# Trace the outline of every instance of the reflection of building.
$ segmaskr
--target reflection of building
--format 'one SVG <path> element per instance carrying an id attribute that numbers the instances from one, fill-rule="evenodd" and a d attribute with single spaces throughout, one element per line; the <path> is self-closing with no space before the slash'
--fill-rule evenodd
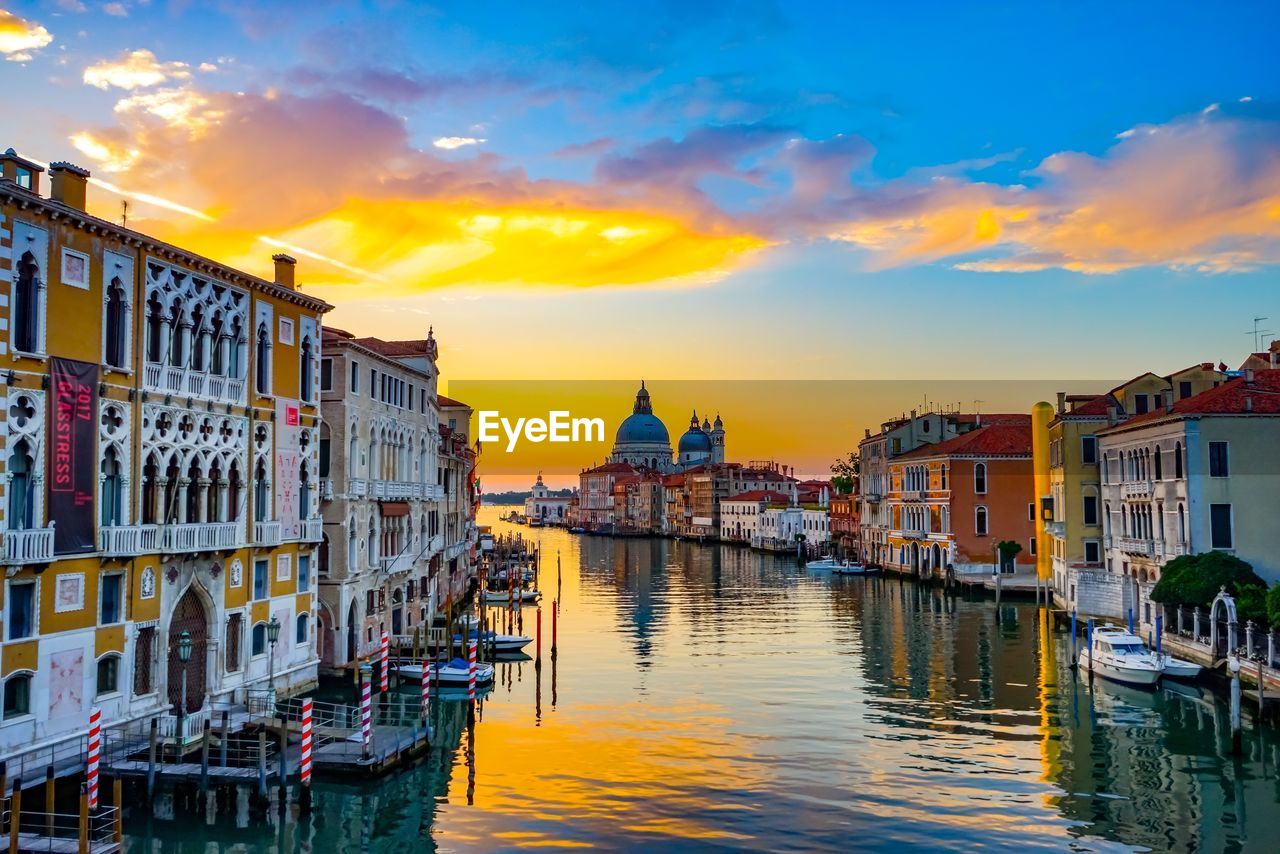
<path id="1" fill-rule="evenodd" d="M 442 463 L 441 405 L 438 396 L 437 344 L 432 334 L 418 341 L 384 341 L 330 329 L 325 331 L 322 385 L 325 426 L 322 436 L 326 531 L 326 547 L 321 569 L 321 622 L 325 634 L 321 652 L 326 666 L 345 666 L 376 649 L 383 629 L 394 635 L 409 634 L 438 608 L 449 591 L 437 583 L 446 548 Z"/>
<path id="2" fill-rule="evenodd" d="M 1241 376 L 1175 402 L 1172 388 L 1145 413 L 1099 430 L 1106 571 L 1136 593 L 1136 599 L 1121 603 L 1125 608 L 1134 603 L 1143 622 L 1152 621 L 1149 593 L 1165 562 L 1179 555 L 1225 550 L 1247 562 L 1269 583 L 1280 579 L 1280 538 L 1275 523 L 1275 498 L 1280 492 L 1280 371 L 1243 372 Z"/>
<path id="3" fill-rule="evenodd" d="M 984 415 L 970 431 L 936 444 L 927 444 L 893 459 L 889 465 L 888 490 L 884 499 L 890 520 L 885 565 L 921 575 L 941 574 L 949 564 L 962 572 L 995 565 L 995 546 L 1008 539 L 1022 545 L 1016 564 L 1035 566 L 1035 551 L 1030 417 L 1023 415 Z"/>
<path id="4" fill-rule="evenodd" d="M 561 496 L 552 494 L 550 489 L 544 483 L 540 471 L 531 490 L 531 495 L 524 501 L 524 515 L 527 520 L 536 520 L 543 523 L 552 524 L 565 524 L 571 496 L 565 495 Z"/>
<path id="5" fill-rule="evenodd" d="M 83 734 L 91 706 L 101 708 L 105 723 L 179 709 L 184 671 L 190 724 L 197 733 L 210 703 L 265 688 L 273 670 L 276 687 L 290 692 L 315 681 L 313 571 L 322 528 L 318 512 L 320 320 L 329 305 L 298 290 L 293 259 L 278 254 L 273 281 L 262 280 L 85 213 L 88 173 L 67 163 L 50 166 L 50 196 L 40 196 L 42 168 L 9 152 L 0 157 L 0 281 L 6 283 L 0 309 L 0 367 L 8 381 L 0 431 L 5 469 L 0 514 L 0 560 L 4 565 L 0 754 Z M 178 641 L 184 634 L 192 642 L 190 661 L 180 662 Z M 278 643 L 269 643 L 268 623 L 279 625 Z"/>
<path id="6" fill-rule="evenodd" d="M 861 553 L 859 541 L 859 518 L 858 514 L 859 504 L 856 494 L 835 494 L 831 496 L 830 517 L 830 532 L 833 541 L 843 553 L 857 555 Z"/>

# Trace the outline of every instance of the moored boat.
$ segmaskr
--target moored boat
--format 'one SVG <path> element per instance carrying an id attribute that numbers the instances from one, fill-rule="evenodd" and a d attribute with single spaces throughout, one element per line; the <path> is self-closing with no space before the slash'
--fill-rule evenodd
<path id="1" fill-rule="evenodd" d="M 1173 679 L 1190 680 L 1196 679 L 1203 670 L 1202 666 L 1193 662 L 1175 658 L 1164 653 L 1160 658 L 1162 665 L 1162 675 Z"/>
<path id="2" fill-rule="evenodd" d="M 1124 684 L 1146 686 L 1154 685 L 1164 673 L 1162 658 L 1149 650 L 1141 638 L 1115 626 L 1107 625 L 1094 629 L 1090 642 L 1079 654 L 1078 665 L 1081 670 Z"/>
<path id="3" fill-rule="evenodd" d="M 468 685 L 470 677 L 468 662 L 460 658 L 455 658 L 447 662 L 434 662 L 428 665 L 430 672 L 428 679 L 441 686 L 464 687 Z M 421 663 L 413 662 L 403 662 L 394 667 L 394 672 L 403 678 L 420 681 L 423 676 L 423 667 Z M 476 665 L 476 684 L 487 684 L 494 680 L 494 668 L 492 664 L 480 662 Z"/>
<path id="4" fill-rule="evenodd" d="M 484 600 L 486 604 L 505 604 L 512 601 L 513 593 L 509 588 L 500 590 L 486 590 L 484 594 Z M 514 594 L 516 601 L 525 602 L 536 602 L 541 596 L 539 591 L 525 589 Z"/>
<path id="5" fill-rule="evenodd" d="M 856 561 L 844 561 L 827 558 L 806 563 L 806 568 L 815 571 L 829 571 L 833 574 L 840 575 L 863 575 L 872 574 L 878 571 Z"/>
<path id="6" fill-rule="evenodd" d="M 528 636 L 498 634 L 492 631 L 481 633 L 472 631 L 469 635 L 469 640 L 475 640 L 481 643 L 487 648 L 492 648 L 494 652 L 499 654 L 519 652 L 533 640 Z M 461 634 L 455 634 L 454 643 L 461 646 L 463 642 Z"/>

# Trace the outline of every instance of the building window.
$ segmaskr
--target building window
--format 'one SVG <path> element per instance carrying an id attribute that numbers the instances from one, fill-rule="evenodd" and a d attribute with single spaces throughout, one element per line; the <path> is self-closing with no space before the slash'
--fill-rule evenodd
<path id="1" fill-rule="evenodd" d="M 121 467 L 116 449 L 110 446 L 103 457 L 101 465 L 101 525 L 105 527 L 122 525 L 123 513 L 123 481 Z"/>
<path id="2" fill-rule="evenodd" d="M 1224 441 L 1210 441 L 1208 445 L 1209 449 L 1209 477 L 1229 477 L 1229 466 L 1228 443 Z"/>
<path id="3" fill-rule="evenodd" d="M 96 686 L 96 695 L 100 696 L 118 692 L 118 680 L 120 656 L 115 654 L 103 656 L 97 663 Z"/>
<path id="4" fill-rule="evenodd" d="M 266 465 L 263 459 L 259 461 L 254 473 L 254 520 L 260 522 L 268 520 L 270 511 L 270 501 Z"/>
<path id="5" fill-rule="evenodd" d="M 226 669 L 229 673 L 238 671 L 240 667 L 240 656 L 243 614 L 237 613 L 229 617 L 226 630 Z"/>
<path id="6" fill-rule="evenodd" d="M 251 640 L 251 656 L 260 656 L 266 653 L 266 624 L 259 622 L 253 626 Z"/>
<path id="7" fill-rule="evenodd" d="M 978 494 L 985 494 L 987 491 L 987 467 L 985 463 L 977 463 L 974 468 L 974 491 Z"/>
<path id="8" fill-rule="evenodd" d="M 320 387 L 321 391 L 332 391 L 332 376 L 333 360 L 330 358 L 322 358 L 321 362 L 320 379 Z"/>
<path id="9" fill-rule="evenodd" d="M 40 270 L 32 253 L 27 251 L 18 262 L 16 279 L 12 291 L 13 347 L 18 351 L 30 353 L 38 352 L 40 336 L 39 331 Z"/>
<path id="10" fill-rule="evenodd" d="M 1174 454 L 1175 456 L 1175 479 L 1180 480 L 1183 478 L 1184 466 L 1183 451 L 1181 443 L 1179 442 L 1175 444 Z"/>
<path id="11" fill-rule="evenodd" d="M 23 639 L 34 636 L 35 631 L 36 595 L 36 583 L 32 581 L 10 583 L 6 597 L 6 609 L 5 624 L 7 628 L 7 640 Z"/>
<path id="12" fill-rule="evenodd" d="M 256 349 L 255 353 L 256 363 L 256 389 L 259 394 L 266 395 L 270 393 L 271 387 L 270 379 L 271 369 L 270 361 L 271 343 L 268 326 L 264 323 L 259 325 L 256 340 Z"/>
<path id="13" fill-rule="evenodd" d="M 1028 505 L 1028 520 L 1033 522 L 1036 521 L 1035 516 L 1035 503 L 1031 501 Z"/>
<path id="14" fill-rule="evenodd" d="M 1181 381 L 1179 384 L 1179 395 L 1180 399 L 1185 399 L 1192 396 L 1192 383 L 1189 381 Z"/>
<path id="15" fill-rule="evenodd" d="M 359 393 L 360 373 L 359 363 L 353 359 L 350 364 L 350 393 L 354 395 Z"/>
<path id="16" fill-rule="evenodd" d="M 7 720 L 30 714 L 31 673 L 21 673 L 9 677 L 4 684 L 3 720 Z"/>
<path id="17" fill-rule="evenodd" d="M 105 310 L 105 359 L 107 366 L 124 369 L 128 367 L 128 326 L 125 288 L 119 278 L 113 278 L 108 288 Z"/>
<path id="18" fill-rule="evenodd" d="M 254 561 L 253 580 L 253 598 L 259 600 L 267 598 L 268 594 L 268 581 L 269 561 L 266 559 L 259 559 Z"/>
<path id="19" fill-rule="evenodd" d="M 1082 464 L 1096 464 L 1098 460 L 1097 457 L 1097 440 L 1095 436 L 1084 436 L 1082 439 Z"/>
<path id="20" fill-rule="evenodd" d="M 33 180 L 33 174 L 31 170 L 24 167 L 17 167 L 15 174 L 15 183 L 24 190 L 32 190 Z"/>
<path id="21" fill-rule="evenodd" d="M 376 400 L 378 396 L 378 389 L 379 385 L 378 376 L 378 371 L 375 369 L 371 369 L 370 374 L 370 398 Z"/>
<path id="22" fill-rule="evenodd" d="M 32 459 L 27 441 L 23 439 L 15 445 L 8 459 L 7 472 L 9 478 L 8 489 L 8 529 L 13 530 L 26 530 L 33 527 L 35 494 L 32 485 Z"/>
<path id="23" fill-rule="evenodd" d="M 1163 452 L 1160 446 L 1158 445 L 1154 447 L 1152 454 L 1154 463 L 1154 480 L 1158 481 L 1163 480 Z"/>
<path id="24" fill-rule="evenodd" d="M 305 645 L 309 639 L 309 619 L 306 613 L 297 615 L 296 622 L 296 629 L 295 640 L 298 645 Z"/>
<path id="25" fill-rule="evenodd" d="M 1211 549 L 1233 549 L 1232 517 L 1232 504 L 1210 504 L 1211 539 Z"/>
<path id="26" fill-rule="evenodd" d="M 1037 552 L 1037 538 L 1032 536 L 1029 540 L 1029 555 L 1036 556 Z"/>
<path id="27" fill-rule="evenodd" d="M 1149 402 L 1148 395 L 1144 394 L 1139 394 L 1134 396 L 1134 404 L 1135 414 L 1146 414 L 1149 410 Z"/>
<path id="28" fill-rule="evenodd" d="M 119 573 L 100 575 L 100 625 L 108 625 L 123 622 L 123 575 Z"/>
<path id="29" fill-rule="evenodd" d="M 986 506 L 978 506 L 975 510 L 975 534 L 978 536 L 988 536 L 988 512 Z"/>
<path id="30" fill-rule="evenodd" d="M 1100 562 L 1100 544 L 1096 541 L 1086 541 L 1084 544 L 1084 552 L 1085 562 L 1089 564 L 1096 564 Z"/>
<path id="31" fill-rule="evenodd" d="M 299 349 L 300 393 L 301 400 L 308 401 L 313 400 L 314 394 L 313 381 L 314 377 L 312 345 L 310 337 L 305 336 Z"/>
<path id="32" fill-rule="evenodd" d="M 1098 525 L 1098 497 L 1090 494 L 1083 496 L 1083 519 L 1085 525 Z"/>
<path id="33" fill-rule="evenodd" d="M 133 693 L 138 696 L 150 694 L 153 690 L 152 677 L 152 664 L 155 646 L 156 629 L 152 627 L 146 627 L 138 631 L 135 643 L 133 675 Z"/>
<path id="34" fill-rule="evenodd" d="M 298 557 L 298 592 L 307 592 L 310 588 L 310 555 L 301 553 Z"/>

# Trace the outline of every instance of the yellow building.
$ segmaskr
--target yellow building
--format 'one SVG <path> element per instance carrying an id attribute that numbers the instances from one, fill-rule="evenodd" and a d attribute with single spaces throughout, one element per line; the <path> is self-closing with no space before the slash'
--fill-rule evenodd
<path id="1" fill-rule="evenodd" d="M 197 731 L 214 704 L 243 701 L 250 690 L 298 690 L 315 680 L 313 570 L 322 530 L 318 504 L 319 340 L 321 315 L 331 306 L 296 289 L 293 259 L 276 255 L 275 282 L 259 279 L 86 213 L 87 171 L 58 162 L 48 168 L 49 194 L 42 194 L 43 169 L 9 150 L 0 157 L 0 377 L 5 386 L 0 445 L 0 561 L 5 565 L 0 665 L 4 688 L 0 757 L 81 734 L 92 706 L 101 708 L 105 724 L 161 714 L 163 731 L 172 732 L 185 670 L 188 731 Z M 192 641 L 187 663 L 177 653 L 183 634 Z"/>

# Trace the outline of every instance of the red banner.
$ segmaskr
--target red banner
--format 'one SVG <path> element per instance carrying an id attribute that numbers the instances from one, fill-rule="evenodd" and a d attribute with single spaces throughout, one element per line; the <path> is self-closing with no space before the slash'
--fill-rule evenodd
<path id="1" fill-rule="evenodd" d="M 49 408 L 49 442 L 48 517 L 55 525 L 54 550 L 56 554 L 96 552 L 95 531 L 96 488 L 99 468 L 96 457 L 98 386 L 98 365 L 60 358 L 52 358 L 51 363 L 51 404 Z"/>

